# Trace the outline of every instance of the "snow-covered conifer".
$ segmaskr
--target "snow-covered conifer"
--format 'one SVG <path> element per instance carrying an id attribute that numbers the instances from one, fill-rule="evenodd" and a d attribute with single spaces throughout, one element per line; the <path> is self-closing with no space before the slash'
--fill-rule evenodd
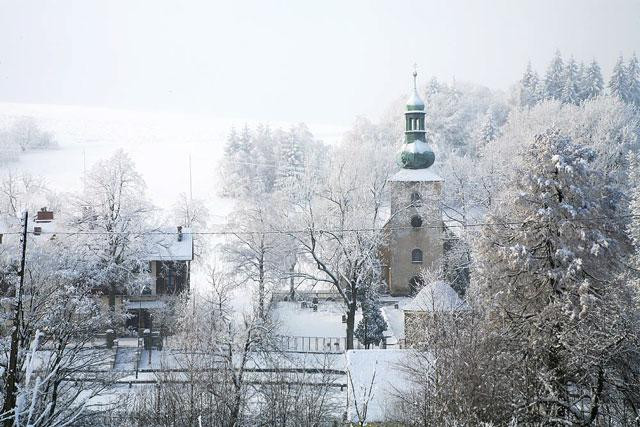
<path id="1" fill-rule="evenodd" d="M 636 54 L 634 53 L 628 63 L 626 73 L 628 93 L 628 101 L 636 106 L 640 106 L 640 66 Z"/>
<path id="2" fill-rule="evenodd" d="M 546 99 L 551 99 L 560 100 L 562 97 L 562 93 L 566 79 L 563 60 L 560 52 L 556 51 L 555 55 L 547 69 L 544 80 L 544 95 Z"/>
<path id="3" fill-rule="evenodd" d="M 583 100 L 592 99 L 602 94 L 604 83 L 600 67 L 595 58 L 589 65 L 586 70 L 584 77 L 582 81 L 582 89 L 581 91 Z"/>
<path id="4" fill-rule="evenodd" d="M 364 294 L 360 297 L 361 301 L 362 318 L 357 327 L 354 334 L 358 340 L 368 348 L 372 345 L 378 345 L 384 337 L 384 332 L 387 328 L 387 324 L 382 314 L 379 302 L 375 290 L 371 287 L 365 287 L 360 291 Z"/>
<path id="5" fill-rule="evenodd" d="M 609 88 L 610 94 L 617 97 L 624 102 L 629 102 L 629 84 L 627 76 L 627 72 L 622 55 L 620 55 L 614 68 L 609 82 Z"/>
<path id="6" fill-rule="evenodd" d="M 562 103 L 578 105 L 580 102 L 581 94 L 580 83 L 579 68 L 572 56 L 565 66 L 565 72 L 564 83 L 560 99 Z"/>
<path id="7" fill-rule="evenodd" d="M 523 76 L 520 82 L 520 105 L 523 106 L 530 107 L 536 104 L 539 100 L 538 96 L 538 92 L 539 78 L 536 71 L 532 69 L 530 60 L 527 64 L 527 67 Z"/>

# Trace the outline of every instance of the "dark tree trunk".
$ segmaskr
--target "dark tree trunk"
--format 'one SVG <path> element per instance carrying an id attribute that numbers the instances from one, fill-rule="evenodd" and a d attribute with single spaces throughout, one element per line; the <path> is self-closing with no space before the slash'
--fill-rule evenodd
<path id="1" fill-rule="evenodd" d="M 346 330 L 346 341 L 347 349 L 354 349 L 354 338 L 355 320 L 355 316 L 357 305 L 353 302 L 349 304 L 347 313 Z"/>
<path id="2" fill-rule="evenodd" d="M 259 259 L 259 300 L 258 304 L 259 314 L 260 319 L 265 319 L 265 312 L 264 308 L 265 296 L 264 260 L 264 253 L 262 252 Z"/>
<path id="3" fill-rule="evenodd" d="M 293 262 L 290 266 L 289 270 L 290 274 L 290 279 L 289 277 L 290 285 L 290 299 L 291 301 L 295 301 L 296 296 L 295 287 L 295 282 L 293 274 L 295 268 L 296 262 Z"/>

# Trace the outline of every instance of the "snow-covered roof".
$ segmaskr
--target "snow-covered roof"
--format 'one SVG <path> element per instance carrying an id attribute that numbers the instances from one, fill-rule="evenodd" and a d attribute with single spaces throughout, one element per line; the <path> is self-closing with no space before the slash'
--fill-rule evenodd
<path id="1" fill-rule="evenodd" d="M 411 94 L 406 103 L 407 106 L 414 107 L 414 109 L 420 111 L 420 110 L 424 110 L 425 104 L 424 102 L 419 95 L 415 89 L 414 92 Z M 408 112 L 412 112 L 414 111 L 410 111 Z"/>
<path id="2" fill-rule="evenodd" d="M 393 306 L 385 306 L 381 307 L 381 311 L 384 318 L 387 323 L 388 327 L 384 335 L 389 337 L 398 341 L 405 339 L 405 332 L 404 313 L 402 305 L 398 308 L 392 305 Z M 389 339 L 386 343 L 390 344 Z"/>
<path id="3" fill-rule="evenodd" d="M 431 168 L 425 168 L 423 169 L 401 169 L 388 180 L 391 181 L 405 181 L 407 182 L 411 181 L 426 182 L 440 182 L 445 181 Z"/>
<path id="4" fill-rule="evenodd" d="M 358 412 L 363 413 L 363 405 L 367 405 L 365 422 L 376 422 L 393 421 L 397 415 L 394 411 L 394 401 L 399 392 L 406 390 L 410 385 L 410 380 L 402 370 L 402 366 L 409 361 L 409 357 L 413 354 L 412 350 L 405 349 L 387 350 L 350 350 L 346 353 L 348 377 L 347 385 L 349 396 L 348 417 L 351 422 L 358 422 Z"/>
<path id="5" fill-rule="evenodd" d="M 430 151 L 431 151 L 429 145 L 425 142 L 419 139 L 404 145 L 402 151 L 410 153 L 424 153 Z"/>
<path id="6" fill-rule="evenodd" d="M 404 307 L 404 311 L 449 311 L 466 310 L 469 308 L 464 301 L 462 301 L 454 289 L 446 283 L 442 281 L 436 281 L 424 286 L 413 299 L 409 304 Z"/>
<path id="7" fill-rule="evenodd" d="M 148 251 L 145 259 L 152 261 L 189 261 L 193 260 L 193 235 L 190 228 L 184 228 L 182 231 L 182 238 L 178 241 L 178 231 L 174 228 L 163 229 L 149 235 L 150 237 L 147 243 Z"/>

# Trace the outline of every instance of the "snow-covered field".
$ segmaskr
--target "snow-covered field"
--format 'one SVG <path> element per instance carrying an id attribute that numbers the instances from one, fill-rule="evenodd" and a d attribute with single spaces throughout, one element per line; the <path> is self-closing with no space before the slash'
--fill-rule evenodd
<path id="1" fill-rule="evenodd" d="M 18 117 L 33 117 L 41 128 L 52 133 L 61 146 L 56 150 L 34 151 L 24 154 L 18 161 L 2 167 L 28 172 L 45 178 L 51 188 L 61 191 L 72 191 L 80 189 L 80 179 L 84 169 L 90 167 L 95 162 L 109 156 L 116 150 L 122 148 L 131 156 L 147 184 L 149 196 L 155 205 L 163 208 L 172 205 L 180 192 L 189 192 L 189 157 L 191 161 L 193 191 L 194 197 L 205 199 L 211 209 L 211 223 L 217 223 L 228 209 L 228 202 L 217 197 L 217 163 L 222 155 L 227 136 L 232 127 L 241 128 L 246 124 L 250 127 L 257 125 L 257 121 L 221 118 L 203 114 L 187 114 L 131 111 L 89 107 L 0 103 L 0 129 L 8 128 Z M 307 123 L 315 137 L 328 143 L 333 143 L 340 139 L 344 129 L 338 126 Z M 288 128 L 292 123 L 267 123 L 273 128 Z"/>

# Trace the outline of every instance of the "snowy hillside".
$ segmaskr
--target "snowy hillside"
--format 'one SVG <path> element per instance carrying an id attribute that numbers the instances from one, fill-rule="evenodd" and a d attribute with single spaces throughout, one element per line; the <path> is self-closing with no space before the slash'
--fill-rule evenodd
<path id="1" fill-rule="evenodd" d="M 85 167 L 90 168 L 93 163 L 109 156 L 117 149 L 122 148 L 131 156 L 146 182 L 151 200 L 159 207 L 166 207 L 173 203 L 180 192 L 189 192 L 189 157 L 191 155 L 193 188 L 194 196 L 208 200 L 213 214 L 212 222 L 219 222 L 216 216 L 226 211 L 217 197 L 217 162 L 221 156 L 228 133 L 234 127 L 252 126 L 258 123 L 240 119 L 228 119 L 199 114 L 155 113 L 87 107 L 49 105 L 0 103 L 0 129 L 9 127 L 19 117 L 33 117 L 42 129 L 51 132 L 60 145 L 60 149 L 43 151 L 31 151 L 21 156 L 19 161 L 4 166 L 44 177 L 53 189 L 61 191 L 73 191 L 79 189 L 81 176 Z M 343 129 L 338 126 L 309 124 L 310 129 L 318 139 L 331 143 L 340 139 Z M 290 123 L 279 122 L 268 124 L 273 127 L 288 128 Z"/>

